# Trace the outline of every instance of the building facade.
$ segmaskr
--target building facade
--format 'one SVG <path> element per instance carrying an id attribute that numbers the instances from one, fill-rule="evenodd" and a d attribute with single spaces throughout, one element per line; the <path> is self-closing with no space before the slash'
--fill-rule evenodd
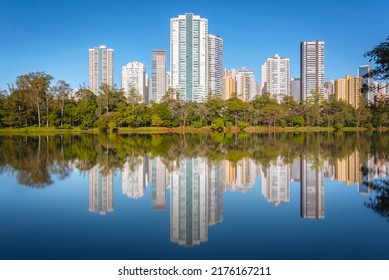
<path id="1" fill-rule="evenodd" d="M 266 62 L 262 66 L 262 84 L 264 88 L 264 91 L 270 94 L 270 96 L 277 100 L 280 104 L 284 97 L 290 95 L 290 65 L 289 58 L 282 58 L 276 53 L 275 56 L 271 58 L 268 58 Z"/>
<path id="2" fill-rule="evenodd" d="M 324 91 L 323 87 L 324 87 L 324 41 L 317 41 L 315 42 L 301 42 L 300 49 L 300 56 L 301 62 L 300 66 L 301 78 L 301 100 L 307 100 L 311 96 L 313 92 L 318 91 Z"/>
<path id="3" fill-rule="evenodd" d="M 146 69 L 144 64 L 136 61 L 135 62 L 131 62 L 126 65 L 122 67 L 122 73 L 121 86 L 124 92 L 125 96 L 128 96 L 131 89 L 136 90 L 138 94 L 142 96 L 143 102 L 147 103 L 148 97 L 147 99 Z"/>
<path id="4" fill-rule="evenodd" d="M 362 93 L 362 77 L 351 77 L 348 73 L 345 78 L 343 78 L 335 80 L 335 100 L 340 101 L 338 100 L 342 100 L 351 105 L 355 108 L 359 107 L 360 98 Z"/>
<path id="5" fill-rule="evenodd" d="M 114 49 L 108 49 L 106 46 L 102 45 L 101 46 L 89 49 L 89 89 L 96 94 L 99 94 L 101 85 L 106 84 L 112 87 L 114 84 L 113 68 L 114 66 Z"/>
<path id="6" fill-rule="evenodd" d="M 213 35 L 209 34 L 208 37 L 208 92 L 219 97 L 223 97 L 223 69 L 224 71 L 223 64 L 223 40 L 218 36 Z"/>
<path id="7" fill-rule="evenodd" d="M 179 91 L 181 98 L 185 101 L 190 101 L 199 102 L 204 100 L 208 94 L 208 20 L 196 15 L 188 13 L 184 15 L 180 15 L 176 18 L 171 18 L 170 23 L 170 87 Z"/>
<path id="8" fill-rule="evenodd" d="M 366 98 L 370 103 L 374 103 L 374 89 L 373 72 L 370 66 L 368 65 L 361 65 L 358 69 L 358 76 L 361 77 L 362 77 L 362 81 L 366 88 L 366 90 L 364 93 Z"/>
<path id="9" fill-rule="evenodd" d="M 236 83 L 236 97 L 244 101 L 249 101 L 253 99 L 255 97 L 256 93 L 256 82 L 253 70 L 249 69 L 243 67 L 239 69 L 235 77 Z"/>
<path id="10" fill-rule="evenodd" d="M 166 71 L 166 50 L 152 50 L 152 63 L 151 90 L 151 94 L 150 99 L 155 102 L 159 103 L 162 98 L 166 92 L 168 87 L 166 83 L 167 82 Z"/>

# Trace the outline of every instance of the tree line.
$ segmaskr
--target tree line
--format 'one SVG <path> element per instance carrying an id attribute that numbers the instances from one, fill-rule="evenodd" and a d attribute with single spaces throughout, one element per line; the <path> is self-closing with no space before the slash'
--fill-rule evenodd
<path id="1" fill-rule="evenodd" d="M 62 80 L 53 83 L 54 77 L 43 72 L 34 72 L 18 76 L 15 84 L 9 87 L 9 92 L 0 94 L 0 128 L 17 128 L 35 126 L 39 127 L 47 126 L 62 128 L 80 127 L 82 129 L 89 129 L 97 127 L 103 129 L 115 129 L 119 127 L 181 127 L 192 126 L 198 128 L 205 126 L 210 126 L 215 130 L 221 130 L 225 127 L 229 128 L 236 126 L 242 129 L 248 126 L 287 127 L 309 126 L 330 127 L 334 126 L 340 128 L 345 126 L 356 127 L 378 127 L 389 126 L 389 99 L 380 99 L 374 104 L 369 104 L 361 93 L 358 109 L 343 101 L 329 101 L 324 99 L 319 92 L 314 92 L 310 100 L 299 102 L 295 100 L 290 96 L 286 96 L 280 104 L 267 93 L 255 97 L 252 101 L 246 102 L 236 97 L 226 100 L 211 94 L 201 103 L 187 102 L 181 99 L 179 92 L 172 89 L 168 90 L 159 103 L 152 102 L 147 105 L 142 102 L 142 96 L 133 88 L 126 94 L 120 89 L 103 84 L 100 93 L 96 95 L 84 86 L 72 95 L 70 85 Z"/>

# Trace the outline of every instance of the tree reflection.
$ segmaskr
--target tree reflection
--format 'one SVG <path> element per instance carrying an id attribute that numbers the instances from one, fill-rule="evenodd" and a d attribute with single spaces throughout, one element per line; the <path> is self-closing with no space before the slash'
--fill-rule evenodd
<path id="1" fill-rule="evenodd" d="M 375 193 L 375 197 L 371 198 L 369 198 L 369 202 L 364 204 L 366 205 L 365 206 L 371 209 L 383 218 L 387 219 L 388 224 L 389 222 L 389 179 L 385 178 L 387 179 L 375 179 L 372 184 L 371 186 L 373 190 Z"/>
<path id="2" fill-rule="evenodd" d="M 330 160 L 344 159 L 357 150 L 361 162 L 365 161 L 370 153 L 383 160 L 389 159 L 389 134 L 376 132 L 335 134 L 326 132 L 322 133 L 267 133 L 257 134 L 228 133 L 145 135 L 90 134 L 70 135 L 20 136 L 0 136 L 0 173 L 12 173 L 21 185 L 37 188 L 41 188 L 53 184 L 54 176 L 58 179 L 64 179 L 74 170 L 86 172 L 98 164 L 102 173 L 106 174 L 123 168 L 124 164 L 129 163 L 131 169 L 135 169 L 139 159 L 148 156 L 152 159 L 158 157 L 170 172 L 176 170 L 182 160 L 199 157 L 206 158 L 209 163 L 218 163 L 224 160 L 229 160 L 234 165 L 243 159 L 249 158 L 267 167 L 275 160 L 280 158 L 286 163 L 291 163 L 298 158 L 307 158 L 314 166 L 319 167 Z"/>

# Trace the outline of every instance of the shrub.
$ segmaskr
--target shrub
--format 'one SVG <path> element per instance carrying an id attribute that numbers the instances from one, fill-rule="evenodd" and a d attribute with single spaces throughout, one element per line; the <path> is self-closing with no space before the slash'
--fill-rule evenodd
<path id="1" fill-rule="evenodd" d="M 201 128 L 202 127 L 202 123 L 200 121 L 196 121 L 193 123 L 193 127 L 196 128 Z"/>
<path id="2" fill-rule="evenodd" d="M 222 130 L 223 132 L 224 127 L 224 123 L 222 119 L 221 118 L 217 118 L 212 122 L 211 126 L 212 130 L 221 132 Z"/>
<path id="3" fill-rule="evenodd" d="M 343 124 L 337 123 L 338 124 L 334 124 L 336 125 L 334 126 L 336 130 L 342 130 L 343 128 Z"/>
<path id="4" fill-rule="evenodd" d="M 246 122 L 242 121 L 238 121 L 238 126 L 240 130 L 242 130 L 250 125 Z"/>

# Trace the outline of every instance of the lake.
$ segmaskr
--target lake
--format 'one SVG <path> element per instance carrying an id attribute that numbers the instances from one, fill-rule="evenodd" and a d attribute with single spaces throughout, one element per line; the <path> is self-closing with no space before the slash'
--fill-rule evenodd
<path id="1" fill-rule="evenodd" d="M 389 133 L 370 132 L 324 133 L 203 134 L 130 135 L 102 134 L 96 135 L 0 136 L 0 259 L 142 259 L 146 260 L 163 259 L 341 259 L 389 259 L 389 143 Z"/>

